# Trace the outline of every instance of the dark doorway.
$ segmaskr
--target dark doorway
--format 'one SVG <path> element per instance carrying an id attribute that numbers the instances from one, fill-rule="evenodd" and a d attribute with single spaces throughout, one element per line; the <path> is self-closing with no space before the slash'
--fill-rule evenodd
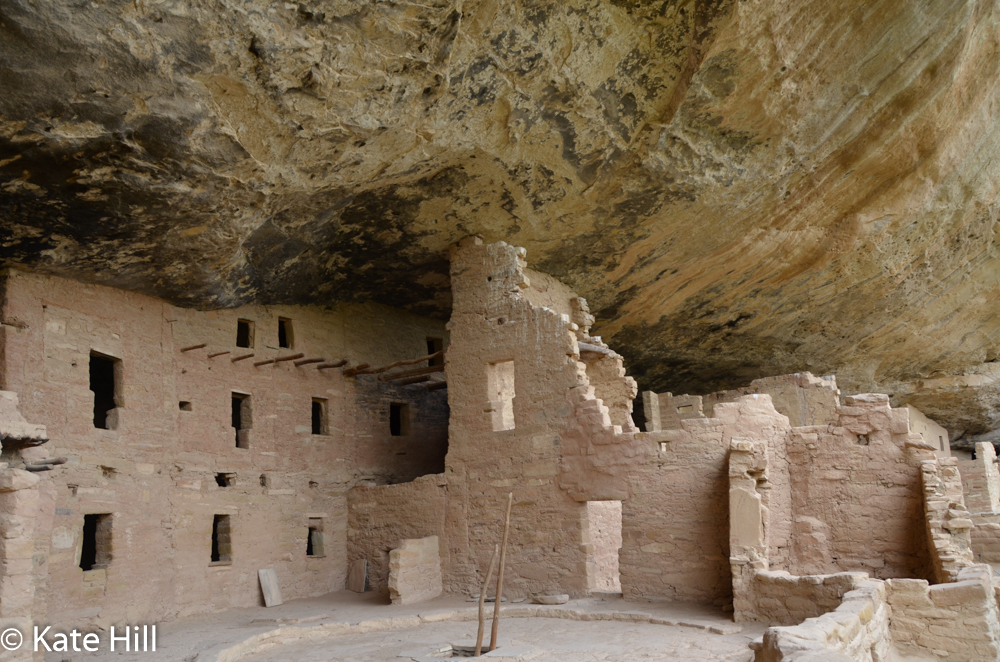
<path id="1" fill-rule="evenodd" d="M 94 394 L 94 414 L 93 419 L 95 428 L 108 429 L 108 412 L 116 407 L 115 398 L 116 394 L 115 379 L 116 359 L 92 353 L 90 357 L 90 389 Z"/>

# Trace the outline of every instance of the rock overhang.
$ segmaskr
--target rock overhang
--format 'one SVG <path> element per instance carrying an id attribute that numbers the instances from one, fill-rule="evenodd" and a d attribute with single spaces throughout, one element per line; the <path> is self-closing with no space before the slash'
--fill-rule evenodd
<path id="1" fill-rule="evenodd" d="M 428 3 L 424 5 L 319 2 L 220 9 L 192 2 L 169 5 L 7 5 L 3 11 L 0 68 L 7 92 L 0 102 L 0 258 L 11 264 L 144 292 L 195 307 L 372 300 L 443 318 L 450 313 L 446 247 L 470 233 L 527 247 L 534 266 L 567 282 L 591 302 L 600 332 L 622 353 L 644 389 L 699 393 L 742 385 L 757 377 L 803 370 L 836 374 L 847 391 L 885 390 L 919 400 L 920 380 L 979 372 L 1000 354 L 990 302 L 996 300 L 997 133 L 989 110 L 998 95 L 990 34 L 997 17 L 967 1 L 918 10 L 889 3 L 859 3 L 846 10 L 811 1 L 791 13 L 783 3 L 720 3 Z M 954 433 L 988 431 L 996 422 L 995 392 L 985 385 L 941 413 Z"/>

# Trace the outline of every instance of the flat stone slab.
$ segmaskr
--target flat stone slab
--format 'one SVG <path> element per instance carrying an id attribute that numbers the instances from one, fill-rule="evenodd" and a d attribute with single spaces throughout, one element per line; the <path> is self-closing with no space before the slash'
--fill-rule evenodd
<path id="1" fill-rule="evenodd" d="M 557 605 L 566 604 L 569 600 L 569 594 L 559 594 L 557 595 L 536 595 L 532 596 L 532 602 L 536 604 L 551 605 Z"/>
<path id="2" fill-rule="evenodd" d="M 272 607 L 282 605 L 283 601 L 275 569 L 262 569 L 258 571 L 259 579 L 266 607 Z"/>

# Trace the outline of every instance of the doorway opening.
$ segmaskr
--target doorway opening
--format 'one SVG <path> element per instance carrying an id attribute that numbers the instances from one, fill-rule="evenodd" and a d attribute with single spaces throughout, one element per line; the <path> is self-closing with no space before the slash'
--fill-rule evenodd
<path id="1" fill-rule="evenodd" d="M 591 591 L 617 593 L 622 592 L 619 565 L 619 555 L 622 544 L 622 501 L 591 501 L 586 503 L 587 534 L 593 551 L 588 554 L 587 564 L 588 576 L 588 586 Z"/>

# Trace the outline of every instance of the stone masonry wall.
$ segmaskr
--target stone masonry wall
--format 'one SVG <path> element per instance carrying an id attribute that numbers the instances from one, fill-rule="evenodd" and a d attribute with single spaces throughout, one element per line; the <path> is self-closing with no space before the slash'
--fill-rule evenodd
<path id="1" fill-rule="evenodd" d="M 762 570 L 754 574 L 752 591 L 754 598 L 755 620 L 777 624 L 793 625 L 835 610 L 842 603 L 844 594 L 859 587 L 869 579 L 867 573 L 837 573 L 830 575 L 816 575 L 794 576 L 785 571 L 770 571 Z"/>
<path id="2" fill-rule="evenodd" d="M 19 392 L 25 416 L 48 427 L 50 456 L 67 456 L 68 464 L 40 476 L 40 493 L 53 495 L 40 506 L 35 547 L 42 563 L 35 576 L 46 580 L 32 612 L 67 626 L 78 623 L 105 626 L 123 619 L 156 621 L 190 613 L 259 604 L 258 568 L 275 568 L 286 600 L 341 589 L 346 573 L 346 491 L 359 480 L 402 481 L 438 461 L 446 434 L 446 394 L 386 388 L 382 399 L 365 392 L 365 412 L 358 413 L 361 389 L 338 369 L 317 371 L 315 363 L 297 367 L 291 361 L 254 366 L 254 362 L 294 354 L 378 365 L 425 355 L 428 337 L 448 338 L 442 324 L 381 306 L 344 306 L 329 310 L 278 306 L 207 312 L 176 308 L 150 297 L 43 276 L 14 272 L 6 278 L 2 317 L 17 324 L 4 327 L 4 388 Z M 88 367 L 92 351 L 118 360 L 116 404 L 108 429 L 95 428 Z M 111 515 L 108 566 L 84 572 L 79 566 L 83 522 L 85 514 Z M 210 561 L 213 520 L 216 515 L 229 515 L 232 563 Z M 408 401 L 415 434 L 408 438 L 392 437 L 388 432 L 387 401 Z M 249 395 L 246 448 L 237 448 L 232 421 L 231 391 Z M 309 524 L 321 519 L 325 556 L 305 556 Z M 327 434 L 311 434 L 312 398 L 325 399 Z M 236 348 L 237 319 L 254 322 L 253 349 Z M 278 316 L 292 320 L 292 348 L 278 348 Z M 251 352 L 256 356 L 236 362 L 230 360 Z M 182 347 L 208 345 L 182 353 Z"/>
<path id="3" fill-rule="evenodd" d="M 935 458 L 933 447 L 924 448 L 929 457 L 921 463 L 925 518 L 935 579 L 938 583 L 955 581 L 960 570 L 973 564 L 970 533 L 973 523 L 964 503 L 961 477 L 958 472 L 956 457 Z"/>
<path id="4" fill-rule="evenodd" d="M 923 442 L 920 435 L 909 433 L 907 411 L 891 409 L 886 395 L 868 394 L 848 397 L 841 411 L 838 426 L 817 426 L 793 428 L 788 441 L 787 451 L 794 531 L 788 571 L 795 575 L 826 574 L 847 571 L 865 571 L 878 578 L 898 577 L 929 578 L 932 572 L 926 530 L 913 524 L 924 520 L 920 465 Z"/>
<path id="5" fill-rule="evenodd" d="M 767 395 L 746 397 L 716 407 L 716 418 L 683 421 L 680 429 L 663 431 L 650 438 L 651 457 L 629 469 L 632 498 L 623 504 L 623 546 L 621 556 L 622 589 L 626 599 L 653 598 L 726 604 L 732 600 L 729 539 L 729 448 L 733 439 L 756 439 L 765 447 L 787 436 L 788 419 L 776 412 Z"/>
<path id="6" fill-rule="evenodd" d="M 998 466 L 995 448 L 991 442 L 978 442 L 976 446 L 976 460 L 958 461 L 958 467 L 962 478 L 965 503 L 971 513 L 1000 512 L 1000 466 Z"/>
<path id="7" fill-rule="evenodd" d="M 775 409 L 789 418 L 790 424 L 794 427 L 832 424 L 836 423 L 840 406 L 840 393 L 834 376 L 815 377 L 808 372 L 762 378 L 752 381 L 749 387 L 712 393 L 703 397 L 704 414 L 712 417 L 714 407 L 720 402 L 731 402 L 742 396 L 754 394 L 769 394 Z"/>
<path id="8" fill-rule="evenodd" d="M 831 662 L 835 660 L 849 660 L 853 662 L 883 662 L 888 659 L 892 643 L 889 632 L 891 611 L 886 598 L 886 583 L 878 580 L 864 581 L 856 588 L 844 594 L 842 602 L 832 611 L 806 620 L 799 625 L 771 627 L 765 631 L 762 642 L 757 648 L 754 662 L 778 662 L 785 660 L 799 662 Z"/>
<path id="9" fill-rule="evenodd" d="M 368 560 L 368 585 L 371 590 L 382 591 L 387 587 L 389 572 L 389 552 L 400 545 L 402 540 L 437 536 L 441 542 L 439 554 L 444 567 L 448 566 L 445 523 L 449 506 L 448 481 L 444 475 L 428 475 L 404 484 L 379 486 L 363 484 L 353 488 L 347 494 L 348 515 L 347 558 L 348 564 L 362 558 Z"/>
<path id="10" fill-rule="evenodd" d="M 452 254 L 453 313 L 449 325 L 451 340 L 446 367 L 451 412 L 449 450 L 445 466 L 449 480 L 462 484 L 462 492 L 453 495 L 448 524 L 451 565 L 445 575 L 446 591 L 476 593 L 499 537 L 508 492 L 515 493 L 504 587 L 512 596 L 553 591 L 581 596 L 588 589 L 585 502 L 576 500 L 555 484 L 560 465 L 560 433 L 574 409 L 567 396 L 571 389 L 587 383 L 569 316 L 530 302 L 530 278 L 525 274 L 524 250 L 501 243 L 484 246 L 478 239 L 466 239 Z M 506 361 L 513 361 L 513 388 L 507 401 L 498 400 L 491 388 L 491 375 Z M 498 426 L 501 419 L 493 414 L 506 407 L 511 413 L 508 426 Z"/>
<path id="11" fill-rule="evenodd" d="M 957 582 L 930 586 L 923 580 L 892 579 L 886 582 L 888 602 L 892 610 L 889 631 L 895 648 L 904 655 L 941 660 L 961 660 L 965 662 L 994 662 L 1000 658 L 1000 624 L 991 568 L 985 564 L 965 568 L 959 573 Z"/>
<path id="12" fill-rule="evenodd" d="M 958 461 L 958 468 L 962 478 L 965 502 L 970 514 L 973 527 L 970 532 L 972 549 L 977 563 L 1000 563 L 1000 471 L 994 446 L 988 442 L 978 442 L 976 446 L 976 460 Z"/>

